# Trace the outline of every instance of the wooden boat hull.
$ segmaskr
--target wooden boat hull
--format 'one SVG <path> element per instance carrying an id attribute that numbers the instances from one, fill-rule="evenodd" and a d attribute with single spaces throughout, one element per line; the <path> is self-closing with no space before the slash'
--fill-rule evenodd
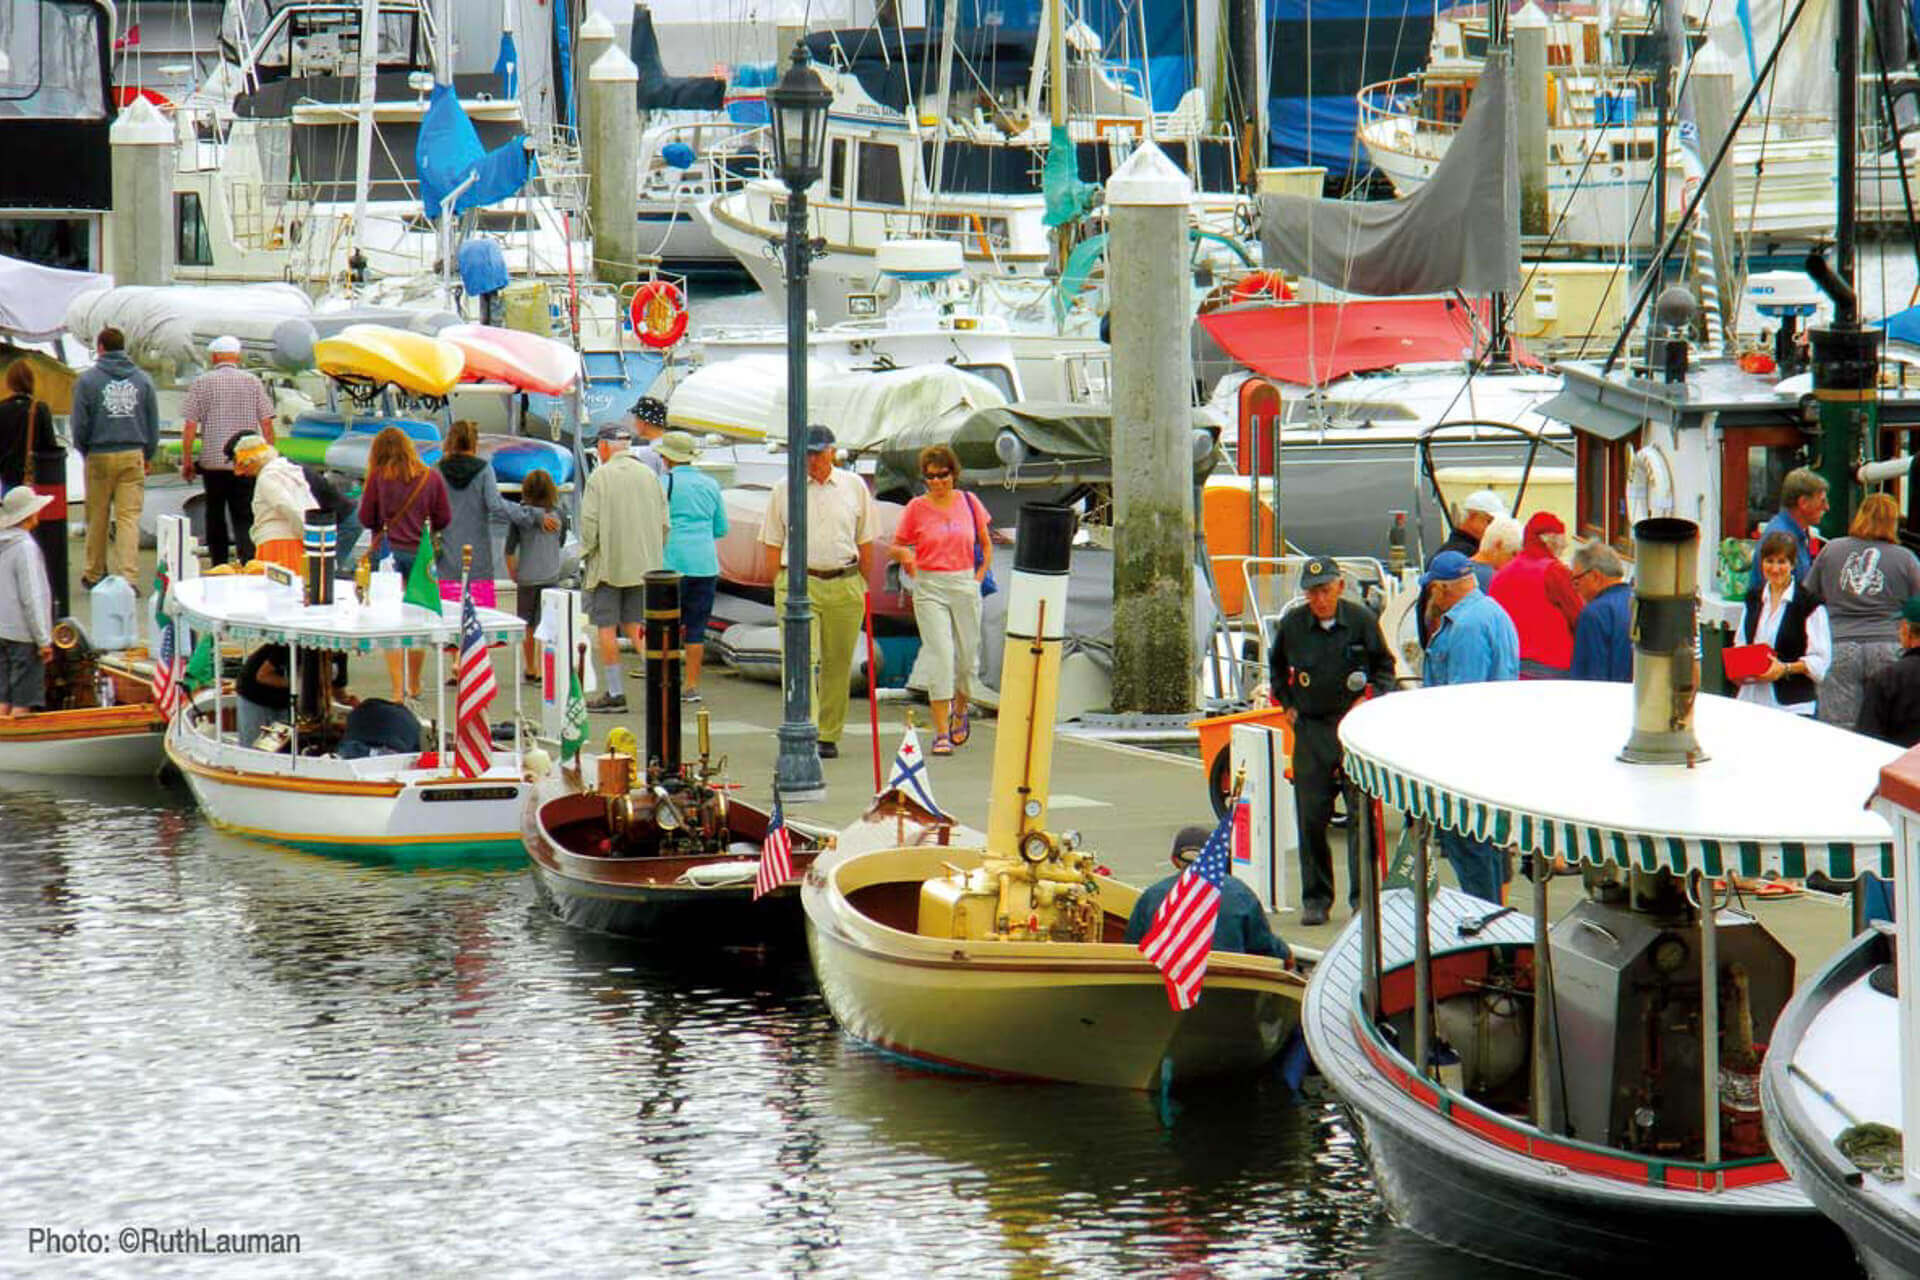
<path id="1" fill-rule="evenodd" d="M 379 863 L 413 866 L 474 866 L 517 861 L 522 849 L 516 823 L 522 787 L 513 753 L 497 752 L 494 769 L 478 779 L 459 779 L 440 772 L 405 768 L 400 757 L 377 757 L 357 776 L 348 776 L 347 762 L 271 754 L 228 743 L 215 744 L 188 726 L 189 715 L 177 717 L 166 738 L 166 754 L 181 771 L 203 812 L 216 827 L 240 835 L 305 850 Z"/>
<path id="2" fill-rule="evenodd" d="M 1118 942 L 1119 927 L 1137 894 L 1118 882 L 1102 881 L 1112 941 L 1081 944 L 963 941 L 925 937 L 909 932 L 921 882 L 951 865 L 977 864 L 979 851 L 927 846 L 842 857 L 809 875 L 802 891 L 811 961 L 829 1007 L 847 1032 L 885 1051 L 925 1063 L 994 1076 L 1145 1089 L 1258 1070 L 1273 1059 L 1296 1024 L 1303 981 L 1269 958 L 1214 953 L 1200 1004 L 1183 1014 L 1170 1009 L 1162 977 L 1134 946 Z"/>
<path id="3" fill-rule="evenodd" d="M 1728 1168 L 1726 1187 L 1709 1192 L 1632 1177 L 1637 1156 L 1552 1138 L 1451 1095 L 1442 1098 L 1426 1081 L 1408 1076 L 1407 1061 L 1358 1029 L 1362 934 L 1356 920 L 1327 948 L 1308 987 L 1302 1023 L 1315 1064 L 1341 1096 L 1363 1131 L 1380 1196 L 1395 1220 L 1419 1234 L 1480 1257 L 1554 1275 L 1681 1274 L 1690 1267 L 1715 1274 L 1777 1274 L 1791 1266 L 1820 1267 L 1818 1274 L 1845 1274 L 1846 1242 L 1774 1168 L 1770 1181 L 1746 1181 L 1767 1173 L 1762 1161 Z M 1486 903 L 1443 889 L 1432 905 L 1430 932 L 1438 984 L 1450 958 L 1498 947 L 1531 947 L 1532 921 L 1512 914 L 1489 923 L 1465 946 L 1456 931 L 1460 922 L 1484 915 Z M 1412 960 L 1412 894 L 1395 890 L 1382 895 L 1384 970 L 1404 969 Z M 1666 1176 L 1678 1180 L 1691 1169 L 1676 1161 Z M 1646 1161 L 1646 1170 L 1669 1169 L 1659 1161 Z"/>
<path id="4" fill-rule="evenodd" d="M 68 711 L 44 712 L 18 720 L 0 720 L 0 773 L 110 777 L 153 776 L 165 762 L 163 742 L 165 721 L 150 703 Z"/>
<path id="5" fill-rule="evenodd" d="M 1794 995 L 1776 1026 L 1761 1079 L 1762 1105 L 1770 1145 L 1811 1202 L 1847 1235 L 1863 1268 L 1877 1280 L 1920 1276 L 1920 1208 L 1905 1183 L 1884 1184 L 1861 1175 L 1833 1146 L 1833 1137 L 1849 1123 L 1787 1069 L 1793 1063 L 1842 1100 L 1861 1120 L 1901 1127 L 1899 1002 L 1866 986 L 1870 973 L 1893 960 L 1894 940 L 1874 930 L 1855 939 Z"/>
<path id="6" fill-rule="evenodd" d="M 703 947 L 800 946 L 801 934 L 797 878 L 756 901 L 751 878 L 718 886 L 685 883 L 687 872 L 700 865 L 742 859 L 715 857 L 604 857 L 581 854 L 568 847 L 567 827 L 600 822 L 605 809 L 599 795 L 573 792 L 565 778 L 553 777 L 532 789 L 521 813 L 521 833 L 539 891 L 562 921 L 577 928 L 649 943 L 697 945 Z M 764 834 L 768 816 L 740 803 L 729 805 L 729 826 L 736 837 L 757 840 Z M 816 855 L 801 836 L 792 855 L 795 877 L 804 875 Z"/>

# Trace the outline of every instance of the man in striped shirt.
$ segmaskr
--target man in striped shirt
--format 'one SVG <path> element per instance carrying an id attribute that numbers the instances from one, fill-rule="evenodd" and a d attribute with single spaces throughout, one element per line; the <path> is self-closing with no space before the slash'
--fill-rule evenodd
<path id="1" fill-rule="evenodd" d="M 236 549 L 241 562 L 252 560 L 255 550 L 251 537 L 253 480 L 237 474 L 225 450 L 229 440 L 257 431 L 270 445 L 273 441 L 273 404 L 257 377 L 239 367 L 242 347 L 237 338 L 222 335 L 208 345 L 211 369 L 192 383 L 183 402 L 182 477 L 191 480 L 197 472 L 202 478 L 207 545 L 214 565 L 225 564 Z"/>

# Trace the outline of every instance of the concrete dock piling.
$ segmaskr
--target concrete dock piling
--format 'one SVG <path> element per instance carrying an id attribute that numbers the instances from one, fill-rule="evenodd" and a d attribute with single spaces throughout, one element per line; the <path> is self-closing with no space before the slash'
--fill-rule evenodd
<path id="1" fill-rule="evenodd" d="M 1543 236 L 1550 232 L 1547 174 L 1548 143 L 1547 74 L 1547 51 L 1548 19 L 1536 4 L 1529 3 L 1511 18 L 1510 27 L 1515 59 L 1515 119 L 1518 126 L 1517 151 L 1520 172 L 1521 230 L 1524 235 Z"/>
<path id="2" fill-rule="evenodd" d="M 598 11 L 594 9 L 580 26 L 576 42 L 576 66 L 592 69 L 608 50 L 616 47 L 615 30 L 611 22 Z M 597 96 L 590 91 L 579 95 L 578 136 L 583 143 L 595 137 L 594 114 Z M 634 104 L 629 102 L 629 110 Z"/>
<path id="3" fill-rule="evenodd" d="M 1191 351 L 1188 336 L 1189 178 L 1151 142 L 1141 145 L 1113 174 L 1105 187 L 1111 227 L 1108 255 L 1110 290 L 1114 504 L 1114 711 L 1156 714 L 1184 713 L 1193 707 L 1193 452 Z"/>
<path id="4" fill-rule="evenodd" d="M 592 131 L 586 140 L 590 187 L 589 207 L 594 236 L 594 279 L 616 286 L 636 277 L 640 240 L 635 212 L 638 177 L 639 134 L 634 117 L 638 69 L 622 50 L 610 46 L 588 70 L 588 110 L 585 114 Z"/>
<path id="5" fill-rule="evenodd" d="M 109 218 L 107 268 L 121 285 L 167 285 L 173 282 L 174 236 L 172 181 L 175 164 L 175 135 L 173 126 L 145 99 L 137 99 L 120 112 L 109 131 L 114 208 Z"/>

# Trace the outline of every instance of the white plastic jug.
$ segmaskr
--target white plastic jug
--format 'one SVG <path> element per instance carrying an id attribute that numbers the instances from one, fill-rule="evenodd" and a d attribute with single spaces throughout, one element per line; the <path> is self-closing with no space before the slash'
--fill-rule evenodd
<path id="1" fill-rule="evenodd" d="M 138 605 L 134 588 L 128 581 L 116 575 L 108 575 L 90 590 L 91 625 L 89 639 L 96 649 L 104 651 L 124 650 L 136 644 L 138 639 Z"/>
<path id="2" fill-rule="evenodd" d="M 382 567 L 370 576 L 368 592 L 368 612 L 383 619 L 396 621 L 399 617 L 404 593 L 404 584 L 399 574 L 389 567 Z"/>

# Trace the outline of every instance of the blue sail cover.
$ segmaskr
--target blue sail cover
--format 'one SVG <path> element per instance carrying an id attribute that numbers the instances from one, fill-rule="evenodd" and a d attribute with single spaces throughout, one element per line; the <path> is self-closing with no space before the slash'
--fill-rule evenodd
<path id="1" fill-rule="evenodd" d="M 477 180 L 456 198 L 455 213 L 493 204 L 518 193 L 532 173 L 532 153 L 524 147 L 522 134 L 489 151 L 484 150 L 472 122 L 465 113 L 452 86 L 436 83 L 418 134 L 415 156 L 423 208 L 428 220 L 439 220 L 443 201 L 471 174 L 478 174 Z"/>
<path id="2" fill-rule="evenodd" d="M 1193 83 L 1191 49 L 1196 22 L 1192 0 L 1084 0 L 1069 16 L 1084 21 L 1099 34 L 1106 59 L 1131 70 L 1136 78 L 1144 74 L 1154 110 L 1171 111 Z M 989 46 L 981 43 L 981 32 L 1002 39 L 1022 35 L 1034 37 L 1045 22 L 1044 0 L 954 0 L 959 6 L 956 23 L 961 53 L 967 62 L 978 63 Z M 926 31 L 937 32 L 942 28 L 944 0 L 928 0 Z M 975 83 L 964 66 L 956 61 L 955 87 L 962 90 Z M 1143 59 L 1140 48 L 1143 23 L 1147 48 Z M 1023 80 L 1026 67 L 1017 68 Z"/>
<path id="3" fill-rule="evenodd" d="M 518 97 L 518 53 L 511 31 L 503 31 L 495 63 L 493 69 L 494 73 L 502 78 L 505 97 L 511 98 Z"/>
<path id="4" fill-rule="evenodd" d="M 1433 0 L 1268 0 L 1269 89 L 1268 163 L 1282 166 L 1323 165 L 1334 175 L 1364 174 L 1369 165 L 1356 139 L 1357 109 L 1355 94 L 1367 84 L 1413 74 L 1426 63 L 1433 22 Z"/>

